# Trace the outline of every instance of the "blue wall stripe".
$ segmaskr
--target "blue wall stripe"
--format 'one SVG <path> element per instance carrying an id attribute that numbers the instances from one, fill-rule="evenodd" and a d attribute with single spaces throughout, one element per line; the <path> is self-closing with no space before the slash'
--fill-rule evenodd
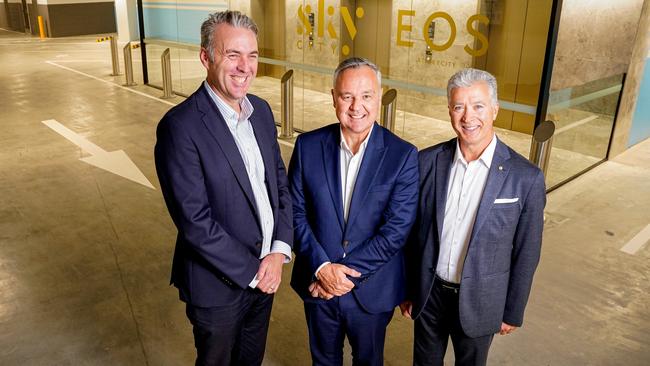
<path id="1" fill-rule="evenodd" d="M 144 8 L 143 11 L 146 37 L 157 38 L 177 42 L 200 45 L 200 27 L 202 23 L 213 11 L 203 10 L 169 9 L 159 8 Z"/>
<path id="2" fill-rule="evenodd" d="M 636 104 L 636 108 L 633 116 L 631 129 L 629 134 L 628 147 L 636 144 L 650 137 L 650 57 L 646 61 Z"/>

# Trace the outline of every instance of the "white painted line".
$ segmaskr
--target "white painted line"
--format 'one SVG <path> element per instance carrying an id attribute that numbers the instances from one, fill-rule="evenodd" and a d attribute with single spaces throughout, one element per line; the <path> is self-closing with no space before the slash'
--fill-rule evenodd
<path id="1" fill-rule="evenodd" d="M 594 115 L 593 115 L 580 120 L 563 127 L 556 130 L 555 133 L 556 135 L 571 129 L 575 128 L 592 121 L 598 118 L 598 116 Z"/>
<path id="2" fill-rule="evenodd" d="M 118 84 L 96 77 L 68 67 L 60 65 L 53 61 L 44 61 L 47 63 L 54 66 L 76 73 L 108 84 L 122 89 L 148 98 L 171 106 L 175 106 L 176 104 L 150 95 Z"/>
<path id="3" fill-rule="evenodd" d="M 649 224 L 643 229 L 635 236 L 624 246 L 620 250 L 626 253 L 634 255 L 641 249 L 642 249 L 644 245 L 650 241 L 650 224 Z"/>
<path id="4" fill-rule="evenodd" d="M 155 188 L 144 175 L 123 150 L 108 152 L 99 147 L 80 135 L 69 129 L 54 119 L 41 121 L 41 122 L 91 155 L 91 156 L 79 159 L 85 162 L 92 165 L 155 190 Z"/>

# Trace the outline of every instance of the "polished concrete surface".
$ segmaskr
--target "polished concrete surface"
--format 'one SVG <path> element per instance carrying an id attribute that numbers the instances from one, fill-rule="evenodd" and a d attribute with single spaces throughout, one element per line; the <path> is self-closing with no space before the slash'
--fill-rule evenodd
<path id="1" fill-rule="evenodd" d="M 191 330 L 175 289 L 168 284 L 175 232 L 160 193 L 152 157 L 157 120 L 181 97 L 166 101 L 158 98 L 163 92 L 140 84 L 133 88 L 123 88 L 124 76 L 112 78 L 108 45 L 87 37 L 42 40 L 0 30 L 0 271 L 0 365 L 192 365 L 194 352 Z M 650 223 L 650 139 L 549 194 L 542 257 L 523 327 L 513 335 L 495 337 L 489 360 L 492 365 L 647 365 L 650 358 L 650 250 L 645 235 L 629 253 L 620 250 Z M 274 305 L 265 365 L 309 365 L 306 329 L 301 302 L 288 286 L 290 264 L 284 270 L 284 281 Z M 411 363 L 412 323 L 397 314 L 388 329 L 385 357 L 387 365 L 407 365 Z M 81 159 L 122 149 L 155 189 L 122 177 L 129 172 L 110 172 Z M 283 157 L 291 155 L 291 143 L 282 141 Z M 60 124 L 43 124 L 50 119 Z"/>

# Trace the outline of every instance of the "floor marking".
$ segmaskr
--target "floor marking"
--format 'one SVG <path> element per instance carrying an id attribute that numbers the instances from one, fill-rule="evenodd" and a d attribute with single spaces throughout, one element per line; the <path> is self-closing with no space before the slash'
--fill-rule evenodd
<path id="1" fill-rule="evenodd" d="M 91 156 L 79 159 L 85 162 L 92 165 L 155 190 L 155 188 L 123 150 L 108 152 L 99 147 L 80 135 L 69 129 L 54 119 L 41 121 L 44 124 L 91 155 Z"/>
<path id="2" fill-rule="evenodd" d="M 620 250 L 626 253 L 634 255 L 650 240 L 650 224 L 649 224 L 643 229 L 635 236 L 624 246 Z"/>
<path id="3" fill-rule="evenodd" d="M 598 116 L 594 115 L 593 115 L 580 120 L 563 127 L 558 129 L 555 131 L 555 135 L 557 135 L 568 130 L 575 128 L 592 121 L 598 118 Z"/>
<path id="4" fill-rule="evenodd" d="M 53 61 L 44 61 L 47 63 L 54 66 L 76 73 L 111 85 L 133 93 L 146 97 L 171 106 L 176 106 L 176 104 L 142 92 L 114 83 L 110 81 L 105 80 L 68 67 L 60 65 Z"/>

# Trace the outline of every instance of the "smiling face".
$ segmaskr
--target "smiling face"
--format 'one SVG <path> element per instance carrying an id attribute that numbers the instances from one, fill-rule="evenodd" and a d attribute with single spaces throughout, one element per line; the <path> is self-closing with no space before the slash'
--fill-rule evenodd
<path id="1" fill-rule="evenodd" d="M 246 94 L 257 72 L 258 60 L 258 49 L 257 40 L 254 32 L 246 28 L 236 27 L 224 23 L 216 26 L 214 30 L 213 46 L 214 52 L 212 62 L 208 54 L 208 50 L 202 48 L 200 55 L 201 62 L 207 70 L 207 81 L 218 96 L 231 106 L 235 111 L 240 112 L 239 104 Z"/>
<path id="2" fill-rule="evenodd" d="M 334 87 L 332 90 L 333 101 L 337 117 L 340 123 L 342 132 L 345 137 L 355 140 L 363 140 L 370 131 L 377 118 L 380 100 L 380 91 L 379 84 L 376 73 L 369 66 L 363 66 L 355 68 L 349 68 L 344 70 L 339 74 Z"/>
<path id="3" fill-rule="evenodd" d="M 494 135 L 493 122 L 497 115 L 499 109 L 498 104 L 494 105 L 492 101 L 487 83 L 483 82 L 477 82 L 469 87 L 461 87 L 455 88 L 451 91 L 448 105 L 452 126 L 458 137 L 461 150 L 466 160 L 471 161 L 476 159 L 490 143 Z"/>

